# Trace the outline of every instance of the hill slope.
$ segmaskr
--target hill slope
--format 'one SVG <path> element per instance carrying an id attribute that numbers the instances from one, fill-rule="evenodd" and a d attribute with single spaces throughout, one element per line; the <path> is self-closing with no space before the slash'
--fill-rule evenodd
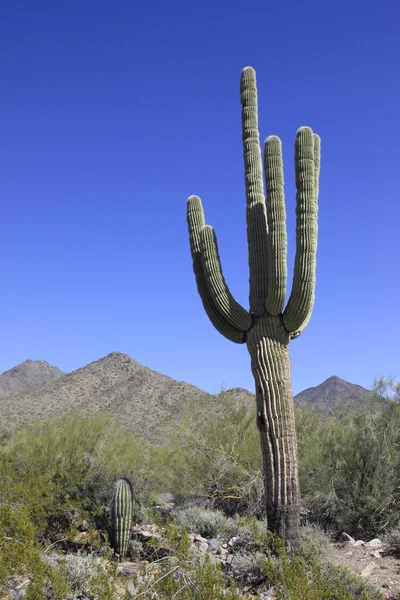
<path id="1" fill-rule="evenodd" d="M 0 399 L 38 389 L 45 387 L 50 383 L 62 377 L 65 373 L 56 367 L 52 366 L 45 361 L 41 360 L 34 361 L 27 360 L 15 367 L 0 374 Z"/>

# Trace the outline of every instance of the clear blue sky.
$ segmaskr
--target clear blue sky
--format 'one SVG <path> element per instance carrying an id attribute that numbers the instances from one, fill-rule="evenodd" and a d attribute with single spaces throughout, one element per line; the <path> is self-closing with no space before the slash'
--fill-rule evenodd
<path id="1" fill-rule="evenodd" d="M 290 284 L 295 241 L 294 140 L 298 126 L 309 125 L 322 137 L 322 157 L 316 303 L 310 326 L 291 346 L 294 393 L 317 384 L 333 374 L 368 387 L 379 373 L 400 375 L 399 178 L 400 150 L 400 2 L 393 0 L 284 1 L 280 2 L 218 0 L 153 2 L 91 0 L 3 2 L 0 11 L 0 188 L 1 208 L 0 233 L 1 292 L 0 323 L 0 372 L 28 359 L 43 359 L 69 372 L 114 351 L 124 352 L 146 366 L 213 392 L 222 386 L 254 388 L 246 346 L 233 345 L 214 330 L 204 311 L 194 283 L 186 224 L 186 198 L 193 193 L 202 196 L 208 222 L 216 229 L 226 279 L 238 300 L 248 307 L 248 273 L 239 87 L 241 69 L 249 64 L 257 70 L 261 139 L 276 133 L 283 141 L 288 221 Z"/>

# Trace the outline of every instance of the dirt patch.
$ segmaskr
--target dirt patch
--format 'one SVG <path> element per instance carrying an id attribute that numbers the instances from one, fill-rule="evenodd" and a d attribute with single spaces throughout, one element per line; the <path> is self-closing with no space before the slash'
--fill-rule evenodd
<path id="1" fill-rule="evenodd" d="M 363 580 L 378 588 L 387 600 L 400 600 L 400 553 L 395 553 L 393 549 L 387 546 L 382 546 L 378 548 L 369 547 L 363 543 L 356 545 L 346 541 L 346 543 L 336 544 L 333 549 L 335 558 L 339 564 L 347 567 L 353 572 L 361 576 Z"/>

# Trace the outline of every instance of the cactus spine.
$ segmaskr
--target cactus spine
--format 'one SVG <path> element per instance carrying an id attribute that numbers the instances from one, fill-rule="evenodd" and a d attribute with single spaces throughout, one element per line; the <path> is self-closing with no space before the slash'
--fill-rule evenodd
<path id="1" fill-rule="evenodd" d="M 256 78 L 255 71 L 247 66 L 241 75 L 242 133 L 244 152 L 245 180 L 247 208 L 246 212 L 250 278 L 249 311 L 236 302 L 229 290 L 222 273 L 216 238 L 213 228 L 205 224 L 204 214 L 200 197 L 192 196 L 188 199 L 187 214 L 191 251 L 198 290 L 207 314 L 218 331 L 234 343 L 247 343 L 256 389 L 257 421 L 262 448 L 266 510 L 270 530 L 284 538 L 289 551 L 297 549 L 300 524 L 300 498 L 298 476 L 297 444 L 290 370 L 289 341 L 299 335 L 309 322 L 314 302 L 317 240 L 318 187 L 320 163 L 320 139 L 306 126 L 298 130 L 295 143 L 296 199 L 296 252 L 292 290 L 285 308 L 287 269 L 286 263 L 287 253 L 286 222 L 281 142 L 275 135 L 266 139 L 264 149 L 265 197 L 263 183 L 261 153 L 259 138 Z"/>
<path id="2" fill-rule="evenodd" d="M 126 554 L 128 543 L 130 539 L 132 520 L 133 486 L 129 480 L 123 477 L 117 480 L 114 486 L 112 501 L 112 533 L 115 552 L 122 558 Z"/>

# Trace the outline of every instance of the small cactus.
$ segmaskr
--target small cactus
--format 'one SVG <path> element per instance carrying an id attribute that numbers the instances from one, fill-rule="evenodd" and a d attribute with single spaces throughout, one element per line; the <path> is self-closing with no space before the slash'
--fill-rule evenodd
<path id="1" fill-rule="evenodd" d="M 123 477 L 117 480 L 114 487 L 112 502 L 112 535 L 115 552 L 122 558 L 126 553 L 131 531 L 132 517 L 133 489 L 132 483 L 127 478 Z"/>

